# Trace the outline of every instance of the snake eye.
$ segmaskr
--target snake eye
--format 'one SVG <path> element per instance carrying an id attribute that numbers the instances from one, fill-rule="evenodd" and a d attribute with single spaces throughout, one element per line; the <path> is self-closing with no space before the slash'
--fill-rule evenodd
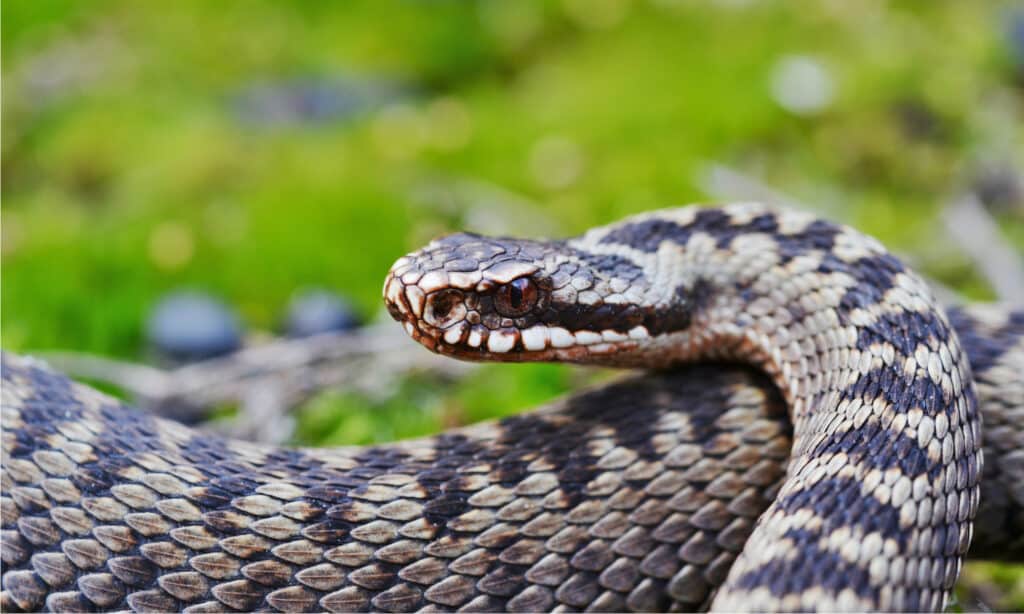
<path id="1" fill-rule="evenodd" d="M 523 276 L 499 287 L 495 295 L 495 307 L 500 314 L 509 317 L 519 317 L 525 315 L 536 305 L 539 293 L 534 282 Z"/>

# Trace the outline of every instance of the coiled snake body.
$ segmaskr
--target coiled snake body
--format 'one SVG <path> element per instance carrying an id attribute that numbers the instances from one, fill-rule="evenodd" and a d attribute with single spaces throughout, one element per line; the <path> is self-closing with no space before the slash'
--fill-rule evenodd
<path id="1" fill-rule="evenodd" d="M 568 241 L 540 242 L 452 235 L 396 262 L 384 287 L 389 309 L 414 337 L 435 351 L 471 359 L 555 360 L 663 368 L 705 359 L 753 364 L 701 364 L 627 379 L 523 415 L 418 440 L 367 448 L 277 449 L 218 438 L 133 411 L 28 359 L 3 356 L 2 609 L 211 611 L 268 609 L 345 611 L 488 610 L 942 609 L 971 540 L 982 474 L 977 387 L 989 437 L 976 545 L 987 555 L 1020 556 L 1024 506 L 1021 422 L 1024 418 L 1024 314 L 989 308 L 953 312 L 952 326 L 921 280 L 866 236 L 811 217 L 750 204 L 716 209 L 685 208 L 642 215 Z"/>

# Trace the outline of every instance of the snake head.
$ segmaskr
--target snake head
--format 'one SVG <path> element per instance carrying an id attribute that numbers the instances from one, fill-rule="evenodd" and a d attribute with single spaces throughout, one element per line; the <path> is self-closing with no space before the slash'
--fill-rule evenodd
<path id="1" fill-rule="evenodd" d="M 392 267 L 384 287 L 384 298 L 390 313 L 414 339 L 436 352 L 474 360 L 530 361 L 563 360 L 586 362 L 631 348 L 649 335 L 643 324 L 646 313 L 623 290 L 640 288 L 641 271 L 631 264 L 632 278 L 626 278 L 614 257 L 602 256 L 595 258 L 572 247 L 568 242 L 494 238 L 465 233 L 446 236 L 399 260 Z"/>

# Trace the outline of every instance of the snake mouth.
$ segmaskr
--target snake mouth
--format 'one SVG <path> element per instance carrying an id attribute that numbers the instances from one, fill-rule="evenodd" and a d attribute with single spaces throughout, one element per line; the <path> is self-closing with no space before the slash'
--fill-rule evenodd
<path id="1" fill-rule="evenodd" d="M 405 282 L 400 274 L 403 263 L 400 259 L 393 268 L 384 286 L 384 297 L 390 315 L 401 324 L 412 338 L 434 352 L 468 360 L 517 362 L 524 361 L 562 361 L 583 362 L 599 356 L 604 357 L 635 349 L 640 342 L 650 336 L 642 325 L 625 332 L 610 330 L 571 330 L 538 322 L 517 325 L 514 319 L 489 317 L 483 308 L 489 299 L 467 289 L 433 283 L 431 279 Z M 533 289 L 523 284 L 518 284 L 519 291 L 531 301 L 538 303 L 546 299 L 529 296 Z"/>

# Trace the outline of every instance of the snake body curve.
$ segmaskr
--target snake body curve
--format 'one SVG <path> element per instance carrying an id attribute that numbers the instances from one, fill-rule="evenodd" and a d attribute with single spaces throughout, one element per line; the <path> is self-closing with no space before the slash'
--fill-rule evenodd
<path id="1" fill-rule="evenodd" d="M 969 544 L 981 476 L 978 420 L 972 389 L 977 379 L 983 410 L 1001 424 L 995 454 L 1002 462 L 987 464 L 978 541 L 991 551 L 1019 552 L 1024 494 L 1020 492 L 1020 384 L 1013 379 L 1024 363 L 1024 316 L 1008 312 L 964 311 L 952 316 L 976 370 L 972 376 L 956 336 L 921 282 L 869 238 L 806 216 L 744 205 L 650 213 L 566 242 L 537 243 L 456 235 L 397 262 L 384 290 L 393 313 L 428 347 L 465 358 L 553 359 L 667 366 L 702 356 L 755 362 L 768 376 L 737 366 L 701 365 L 627 380 L 521 416 L 461 429 L 431 438 L 368 448 L 282 450 L 222 439 L 137 413 L 28 359 L 3 356 L 3 587 L 0 604 L 5 611 L 111 609 L 212 611 L 260 609 L 349 611 L 483 610 L 893 609 L 941 609 Z"/>

